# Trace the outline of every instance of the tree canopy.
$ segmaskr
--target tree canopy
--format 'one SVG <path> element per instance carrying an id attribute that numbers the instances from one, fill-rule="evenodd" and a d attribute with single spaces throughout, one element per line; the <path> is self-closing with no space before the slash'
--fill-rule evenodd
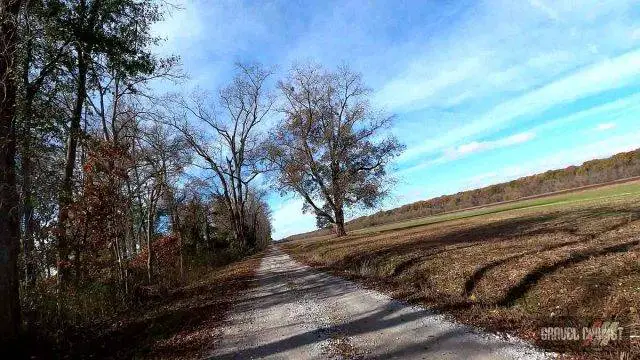
<path id="1" fill-rule="evenodd" d="M 369 208 L 374 208 L 388 192 L 391 180 L 387 171 L 390 161 L 401 152 L 404 148 L 395 137 L 386 133 L 393 118 L 372 107 L 368 97 L 371 91 L 362 83 L 361 75 L 343 66 L 332 72 L 318 65 L 306 64 L 293 67 L 288 77 L 277 85 L 286 99 L 282 109 L 283 119 L 276 128 L 269 144 L 268 156 L 275 168 L 277 184 L 282 191 L 294 191 L 305 200 L 305 208 L 316 214 L 318 227 L 333 223 L 337 236 L 344 235 L 345 210 L 358 206 Z"/>

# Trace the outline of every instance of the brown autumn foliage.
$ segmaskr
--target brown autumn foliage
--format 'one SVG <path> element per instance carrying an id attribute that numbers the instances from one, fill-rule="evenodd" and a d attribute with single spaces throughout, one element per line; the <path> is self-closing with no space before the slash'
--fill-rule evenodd
<path id="1" fill-rule="evenodd" d="M 198 280 L 204 270 L 213 271 L 267 245 L 270 239 L 269 217 L 259 211 L 265 211 L 263 200 L 256 197 L 251 198 L 254 204 L 246 208 L 258 226 L 259 248 L 246 249 L 233 243 L 230 230 L 221 226 L 227 218 L 224 207 L 217 206 L 217 199 L 209 201 L 199 197 L 181 198 L 169 193 L 164 194 L 158 213 L 165 214 L 170 226 L 168 231 L 160 231 L 161 214 L 153 218 L 152 242 L 153 282 L 149 283 L 147 277 L 149 252 L 143 239 L 136 240 L 134 230 L 137 213 L 129 211 L 136 206 L 125 190 L 135 164 L 129 148 L 106 141 L 95 139 L 87 143 L 88 153 L 81 169 L 83 182 L 76 200 L 68 207 L 69 219 L 67 226 L 72 257 L 55 265 L 59 268 L 68 269 L 69 285 L 63 292 L 58 289 L 55 273 L 48 276 L 41 270 L 50 266 L 34 258 L 34 263 L 39 264 L 38 276 L 33 287 L 24 287 L 22 295 L 24 321 L 28 324 L 25 341 L 43 340 L 31 350 L 29 346 L 24 347 L 25 354 L 48 354 L 52 351 L 74 354 L 78 351 L 91 353 L 95 350 L 77 350 L 75 346 L 84 347 L 98 339 L 78 333 L 126 314 L 130 321 L 136 316 L 144 317 L 151 309 L 149 305 Z M 44 228 L 39 236 L 55 236 L 58 228 Z M 122 351 L 139 351 L 141 344 L 129 344 L 133 347 Z M 170 195 L 175 201 L 166 200 Z"/>
<path id="2" fill-rule="evenodd" d="M 180 283 L 180 249 L 181 243 L 178 235 L 168 235 L 157 238 L 152 244 L 156 275 L 163 281 L 164 287 L 173 286 Z M 129 261 L 127 265 L 130 270 L 136 274 L 135 278 L 143 279 L 146 274 L 148 252 L 148 248 L 143 248 L 138 254 Z M 138 301 L 143 300 L 154 292 L 154 287 L 141 282 L 135 290 L 135 295 Z"/>
<path id="3" fill-rule="evenodd" d="M 332 225 L 337 236 L 345 236 L 345 215 L 354 208 L 372 209 L 387 196 L 394 179 L 388 175 L 388 164 L 404 150 L 404 146 L 389 131 L 393 117 L 373 108 L 369 99 L 371 91 L 364 83 L 361 75 L 345 66 L 330 70 L 318 65 L 307 64 L 292 67 L 289 76 L 278 85 L 285 99 L 282 110 L 283 120 L 276 126 L 267 147 L 268 158 L 275 171 L 276 184 L 281 191 L 295 193 L 304 200 L 304 210 L 315 214 L 318 226 Z"/>
<path id="4" fill-rule="evenodd" d="M 189 283 L 193 271 L 224 265 L 260 250 L 271 241 L 270 213 L 263 194 L 249 181 L 261 174 L 254 135 L 245 133 L 239 141 L 245 151 L 237 152 L 229 178 L 239 200 L 230 206 L 220 206 L 223 184 L 211 182 L 207 175 L 189 173 L 197 152 L 179 131 L 167 124 L 173 120 L 190 123 L 194 114 L 168 114 L 162 111 L 169 95 L 157 93 L 160 83 L 175 84 L 185 78 L 176 56 L 153 53 L 160 40 L 151 29 L 172 8 L 149 0 L 79 1 L 15 1 L 0 3 L 0 81 L 0 103 L 0 224 L 0 253 L 5 255 L 0 274 L 1 311 L 0 318 L 0 340 L 18 344 L 16 337 L 54 348 L 79 346 L 70 334 L 79 329 L 92 329 L 89 325 L 117 316 L 152 300 L 139 294 L 174 290 Z M 256 106 L 244 107 L 249 80 L 230 84 L 227 92 L 231 111 L 248 121 L 254 118 Z M 223 142 L 218 137 L 203 144 L 216 150 Z M 244 225 L 230 232 L 228 224 L 240 221 Z M 197 135 L 214 135 L 214 129 Z M 239 229 L 250 237 L 237 236 Z M 198 181 L 197 190 L 187 188 Z M 244 95 L 234 104 L 234 95 Z M 226 143 L 235 146 L 235 138 Z M 260 114 L 268 113 L 269 105 Z"/>

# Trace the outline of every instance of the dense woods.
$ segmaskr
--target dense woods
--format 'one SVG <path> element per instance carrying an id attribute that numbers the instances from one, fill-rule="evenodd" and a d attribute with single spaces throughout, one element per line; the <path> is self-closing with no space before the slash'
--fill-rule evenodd
<path id="1" fill-rule="evenodd" d="M 431 199 L 412 203 L 390 210 L 377 212 L 371 215 L 359 217 L 346 223 L 346 227 L 351 230 L 398 221 L 411 219 L 479 206 L 518 199 L 591 185 L 600 184 L 618 180 L 640 176 L 640 149 L 617 154 L 609 158 L 590 160 L 579 166 L 574 166 L 525 177 L 508 182 Z M 329 233 L 330 229 L 320 229 L 312 234 Z M 301 234 L 288 239 L 308 236 L 310 234 Z"/>
<path id="2" fill-rule="evenodd" d="M 151 26 L 162 19 L 167 4 L 145 0 L 41 0 L 27 1 L 13 0 L 0 3 L 0 157 L 0 293 L 0 337 L 5 345 L 13 342 L 22 331 L 50 342 L 61 342 L 69 330 L 144 302 L 147 294 L 182 284 L 190 271 L 197 267 L 222 264 L 264 248 L 271 240 L 270 214 L 261 189 L 250 182 L 266 169 L 260 165 L 260 143 L 255 141 L 262 120 L 270 110 L 270 101 L 255 84 L 270 75 L 258 65 L 239 66 L 237 75 L 210 106 L 226 106 L 229 116 L 186 112 L 197 110 L 179 96 L 160 93 L 164 84 L 176 84 L 184 79 L 177 56 L 161 57 L 153 52 L 162 41 L 152 34 Z M 201 124 L 210 128 L 194 130 Z M 194 165 L 206 164 L 204 171 Z"/>

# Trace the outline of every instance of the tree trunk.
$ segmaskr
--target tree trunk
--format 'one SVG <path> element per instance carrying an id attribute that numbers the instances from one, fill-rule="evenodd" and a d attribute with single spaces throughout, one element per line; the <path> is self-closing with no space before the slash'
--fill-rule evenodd
<path id="1" fill-rule="evenodd" d="M 147 227 L 146 231 L 147 249 L 147 269 L 148 283 L 150 284 L 152 283 L 153 265 L 153 256 L 152 241 L 154 225 L 155 211 L 154 204 L 154 200 L 150 198 L 150 204 L 147 215 Z"/>
<path id="2" fill-rule="evenodd" d="M 73 261 L 74 267 L 74 285 L 77 289 L 78 288 L 82 280 L 82 275 L 81 250 L 79 245 L 75 245 L 73 251 L 74 249 L 74 257 Z"/>
<path id="3" fill-rule="evenodd" d="M 21 5 L 21 0 L 4 1 L 0 9 L 0 84 L 0 149 L 0 299 L 0 342 L 6 350 L 14 341 L 18 334 L 20 326 L 19 275 L 17 264 L 18 251 L 20 242 L 19 223 L 20 205 L 16 186 L 15 165 L 16 143 L 15 122 L 16 102 L 15 57 L 17 40 L 17 18 Z"/>
<path id="4" fill-rule="evenodd" d="M 215 247 L 213 243 L 212 245 L 212 241 L 210 231 L 210 225 L 208 220 L 205 214 L 205 222 L 204 220 L 205 226 L 204 231 L 205 244 L 205 248 L 208 250 L 214 249 Z"/>
<path id="5" fill-rule="evenodd" d="M 240 246 L 246 246 L 245 242 L 244 227 L 241 218 L 236 209 L 232 204 L 229 208 L 230 213 L 231 221 L 233 225 L 233 232 L 235 243 Z"/>
<path id="6" fill-rule="evenodd" d="M 24 145 L 22 157 L 22 168 L 23 212 L 22 216 L 24 229 L 23 244 L 23 258 L 25 269 L 25 279 L 27 287 L 32 288 L 35 283 L 36 276 L 35 271 L 34 236 L 35 222 L 33 218 L 34 213 L 33 198 L 31 187 L 31 158 L 29 142 L 30 142 L 30 136 L 28 128 L 27 128 L 24 140 Z"/>
<path id="7" fill-rule="evenodd" d="M 20 146 L 21 158 L 22 192 L 23 205 L 21 218 L 24 229 L 22 238 L 23 248 L 23 257 L 25 282 L 26 288 L 32 288 L 35 283 L 36 261 L 34 251 L 34 236 L 36 223 L 33 218 L 34 212 L 34 201 L 32 191 L 32 152 L 31 148 L 32 138 L 31 130 L 32 126 L 32 112 L 33 104 L 37 91 L 37 87 L 29 81 L 30 71 L 32 67 L 33 57 L 33 40 L 30 28 L 30 22 L 28 18 L 31 3 L 26 3 L 25 18 L 26 33 L 30 39 L 26 39 L 22 78 L 22 86 L 24 90 L 24 94 L 23 105 L 17 118 L 20 123 L 21 133 Z"/>
<path id="8" fill-rule="evenodd" d="M 120 288 L 123 292 L 125 296 L 128 294 L 128 289 L 125 270 L 125 267 L 123 263 L 123 256 L 122 245 L 119 240 L 119 236 L 115 236 L 113 245 L 114 249 L 114 257 Z"/>
<path id="9" fill-rule="evenodd" d="M 347 234 L 345 229 L 344 220 L 344 211 L 341 209 L 335 212 L 335 218 L 334 231 L 336 235 L 336 237 L 341 237 L 346 235 Z"/>
<path id="10" fill-rule="evenodd" d="M 68 275 L 68 269 L 67 264 L 69 256 L 69 249 L 67 228 L 68 212 L 68 206 L 72 203 L 73 189 L 73 175 L 75 167 L 77 149 L 83 108 L 86 97 L 86 83 L 88 67 L 83 49 L 79 46 L 77 47 L 78 63 L 78 75 L 76 99 L 70 125 L 67 141 L 67 147 L 65 166 L 61 192 L 59 202 L 59 219 L 58 223 L 60 227 L 58 237 L 58 285 L 64 290 Z"/>
<path id="11" fill-rule="evenodd" d="M 181 228 L 180 219 L 177 202 L 176 203 L 173 191 L 168 191 L 168 198 L 170 206 L 172 226 L 172 231 L 173 235 L 178 237 L 178 263 L 180 280 L 183 281 L 184 279 L 184 270 L 183 247 L 183 243 L 181 233 Z"/>
<path id="12" fill-rule="evenodd" d="M 25 64 L 25 74 L 23 74 L 23 86 L 27 87 L 25 94 L 24 105 L 21 110 L 20 119 L 22 131 L 21 134 L 21 165 L 23 205 L 21 218 L 24 228 L 24 233 L 22 238 L 23 248 L 23 259 L 25 274 L 25 283 L 28 288 L 32 288 L 35 283 L 35 256 L 33 253 L 35 248 L 34 243 L 35 226 L 36 224 L 33 218 L 34 212 L 34 202 L 32 190 L 32 154 L 31 145 L 32 139 L 31 126 L 32 107 L 36 91 L 28 86 L 28 72 L 30 61 Z"/>

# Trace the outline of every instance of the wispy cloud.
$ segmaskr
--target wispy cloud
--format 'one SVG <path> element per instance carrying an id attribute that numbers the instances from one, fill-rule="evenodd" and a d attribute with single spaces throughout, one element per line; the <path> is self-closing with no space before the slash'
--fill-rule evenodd
<path id="1" fill-rule="evenodd" d="M 525 143 L 534 139 L 537 135 L 533 132 L 523 132 L 495 140 L 485 141 L 474 141 L 450 148 L 444 151 L 436 158 L 423 161 L 401 170 L 396 173 L 398 175 L 404 175 L 416 172 L 433 165 L 447 163 L 470 155 L 492 150 L 499 149 Z M 405 154 L 409 157 L 419 155 L 414 153 Z M 407 160 L 406 156 L 402 160 Z"/>
<path id="2" fill-rule="evenodd" d="M 215 90 L 228 80 L 235 61 L 252 61 L 257 59 L 259 54 L 254 51 L 259 46 L 265 47 L 264 52 L 275 47 L 267 47 L 263 44 L 273 40 L 271 29 L 274 23 L 281 22 L 276 4 L 264 2 L 250 3 L 243 1 L 224 0 L 213 2 L 201 0 L 177 0 L 171 2 L 172 6 L 168 6 L 169 12 L 165 21 L 155 24 L 153 30 L 155 34 L 165 39 L 161 44 L 159 51 L 164 54 L 174 54 L 179 55 L 190 78 L 190 86 L 211 90 Z"/>
<path id="3" fill-rule="evenodd" d="M 501 129 L 509 123 L 523 117 L 539 114 L 546 110 L 613 89 L 619 88 L 635 83 L 640 75 L 640 50 L 635 50 L 613 58 L 604 60 L 594 65 L 581 69 L 541 87 L 500 103 L 492 108 L 477 119 L 468 124 L 435 139 L 430 139 L 421 144 L 410 147 L 407 152 L 411 156 L 404 156 L 407 158 L 449 147 L 456 143 L 480 134 Z"/>
<path id="4" fill-rule="evenodd" d="M 576 122 L 582 122 L 605 117 L 608 118 L 614 118 L 640 112 L 640 93 L 620 98 L 591 107 L 585 110 L 578 111 L 562 117 L 554 118 L 534 127 L 529 130 L 538 133 L 557 128 L 568 126 L 577 126 Z"/>
<path id="5" fill-rule="evenodd" d="M 631 133 L 612 137 L 607 139 L 579 146 L 574 148 L 561 151 L 549 156 L 536 159 L 532 161 L 527 161 L 517 165 L 510 165 L 502 168 L 497 171 L 493 171 L 474 176 L 467 180 L 467 188 L 471 189 L 497 183 L 509 181 L 518 178 L 535 174 L 552 169 L 559 169 L 574 165 L 579 165 L 586 161 L 599 158 L 605 158 L 621 152 L 631 151 L 640 147 L 640 132 L 636 131 Z"/>
<path id="6" fill-rule="evenodd" d="M 456 106 L 473 95 L 470 91 L 443 96 L 443 92 L 450 92 L 451 88 L 463 83 L 468 79 L 479 72 L 484 68 L 486 59 L 480 57 L 470 58 L 441 67 L 438 72 L 434 72 L 430 64 L 419 60 L 410 65 L 404 74 L 388 82 L 376 95 L 376 100 L 384 104 L 386 108 L 398 110 L 412 110 L 430 106 Z"/>
<path id="7" fill-rule="evenodd" d="M 535 8 L 541 11 L 551 19 L 556 21 L 560 20 L 560 18 L 556 10 L 555 10 L 540 0 L 529 0 L 529 3 Z"/>
<path id="8" fill-rule="evenodd" d="M 445 152 L 444 159 L 455 159 L 474 153 L 507 147 L 527 142 L 535 138 L 536 134 L 532 132 L 525 132 L 492 141 L 475 141 L 458 146 Z"/>
<path id="9" fill-rule="evenodd" d="M 595 129 L 599 131 L 603 131 L 610 130 L 616 127 L 616 124 L 614 123 L 600 123 Z"/>
<path id="10" fill-rule="evenodd" d="M 381 86 L 375 97 L 376 102 L 397 113 L 422 113 L 422 121 L 417 122 L 413 134 L 425 134 L 422 138 L 408 133 L 408 153 L 430 155 L 451 147 L 517 124 L 521 120 L 555 108 L 638 82 L 640 71 L 640 37 L 633 36 L 639 26 L 628 13 L 634 6 L 632 1 L 622 0 L 609 2 L 589 1 L 574 3 L 539 0 L 530 0 L 531 11 L 523 11 L 521 3 L 505 1 L 482 2 L 473 7 L 473 14 L 458 19 L 457 26 L 436 37 L 425 40 L 424 50 L 408 56 L 408 65 Z M 448 124 L 443 122 L 444 118 L 456 119 Z"/>

